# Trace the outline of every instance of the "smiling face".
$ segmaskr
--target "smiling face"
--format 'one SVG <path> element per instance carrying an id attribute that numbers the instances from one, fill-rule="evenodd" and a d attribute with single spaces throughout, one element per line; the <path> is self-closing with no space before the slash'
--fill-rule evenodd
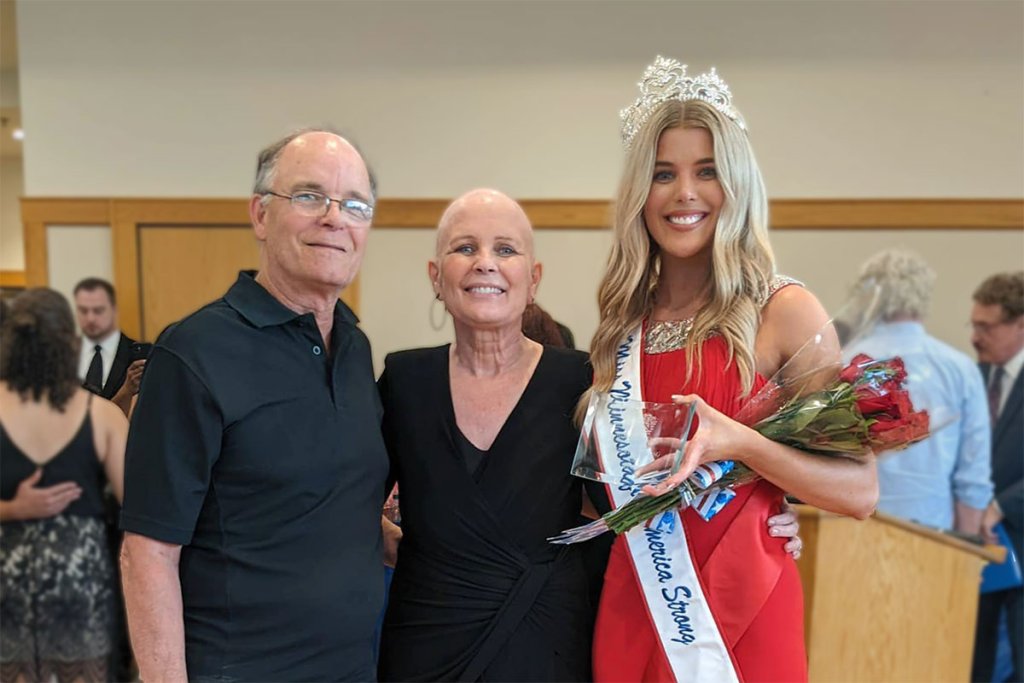
<path id="1" fill-rule="evenodd" d="M 541 266 L 534 262 L 532 227 L 520 206 L 508 197 L 492 190 L 475 190 L 456 200 L 445 213 L 438 228 L 437 258 L 429 264 L 428 270 L 434 288 L 457 324 L 463 324 L 474 329 L 519 328 L 525 308 L 535 295 L 541 272 Z"/>
<path id="2" fill-rule="evenodd" d="M 648 232 L 660 248 L 663 260 L 672 259 L 686 260 L 697 256 L 709 257 L 720 212 L 725 200 L 725 195 L 716 171 L 712 137 L 708 130 L 701 128 L 677 128 L 666 129 L 659 138 L 650 189 L 643 213 Z"/>
<path id="3" fill-rule="evenodd" d="M 262 242 L 261 269 L 271 278 L 295 290 L 335 296 L 354 279 L 361 264 L 370 224 L 359 222 L 332 202 L 324 215 L 317 217 L 301 215 L 286 198 L 254 195 L 250 203 L 250 212 L 257 239 Z M 303 190 L 313 190 L 337 199 L 352 198 L 372 203 L 369 175 L 361 156 L 345 139 L 333 134 L 315 131 L 298 137 L 284 148 L 276 164 L 271 190 L 281 195 L 292 195 Z"/>

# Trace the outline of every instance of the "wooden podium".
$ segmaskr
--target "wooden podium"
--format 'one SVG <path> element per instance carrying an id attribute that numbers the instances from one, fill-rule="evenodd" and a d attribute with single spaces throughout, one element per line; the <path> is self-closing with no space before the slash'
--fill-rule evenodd
<path id="1" fill-rule="evenodd" d="M 946 681 L 965 683 L 970 677 L 981 570 L 987 562 L 1003 562 L 1006 550 L 999 546 L 977 546 L 952 536 L 880 512 L 865 521 L 834 515 L 806 505 L 797 505 L 804 547 L 799 563 L 805 602 L 805 634 L 811 683 L 842 682 Z"/>

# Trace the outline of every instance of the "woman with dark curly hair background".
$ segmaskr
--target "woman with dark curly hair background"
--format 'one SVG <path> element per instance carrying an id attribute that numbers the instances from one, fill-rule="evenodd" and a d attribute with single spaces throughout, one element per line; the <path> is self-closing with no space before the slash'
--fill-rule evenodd
<path id="1" fill-rule="evenodd" d="M 0 679 L 7 681 L 107 681 L 107 657 L 111 648 L 114 576 L 108 549 L 102 493 L 109 480 L 117 500 L 121 501 L 127 420 L 115 405 L 82 389 L 76 373 L 78 346 L 71 310 L 64 297 L 52 289 L 29 289 L 6 305 L 0 325 L 0 563 Z"/>

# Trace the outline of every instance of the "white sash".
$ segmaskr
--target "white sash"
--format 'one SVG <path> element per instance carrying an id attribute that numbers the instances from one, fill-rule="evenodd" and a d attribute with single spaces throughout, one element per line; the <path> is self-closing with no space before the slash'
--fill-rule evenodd
<path id="1" fill-rule="evenodd" d="M 691 559 L 678 511 L 674 509 L 662 514 L 647 527 L 639 525 L 626 534 L 628 547 L 653 624 L 676 680 L 739 682 L 725 643 L 712 615 Z M 610 393 L 609 411 L 615 410 L 615 400 L 642 400 L 640 389 L 640 353 L 642 329 L 638 328 L 628 335 L 618 349 L 616 357 L 616 377 Z M 617 481 L 632 482 L 633 472 L 630 463 L 617 457 L 605 457 L 602 462 L 606 472 Z M 615 508 L 621 507 L 639 494 L 640 486 L 624 484 L 607 486 Z"/>

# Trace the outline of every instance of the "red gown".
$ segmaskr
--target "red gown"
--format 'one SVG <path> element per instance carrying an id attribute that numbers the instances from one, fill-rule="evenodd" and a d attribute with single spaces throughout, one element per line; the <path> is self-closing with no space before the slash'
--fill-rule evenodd
<path id="1" fill-rule="evenodd" d="M 763 480 L 738 488 L 736 497 L 709 521 L 705 521 L 690 507 L 681 515 L 691 555 L 703 589 L 741 681 L 807 681 L 807 668 L 804 644 L 802 587 L 796 564 L 784 551 L 784 540 L 767 535 L 766 519 L 779 511 L 784 493 L 772 484 Z M 669 681 L 676 680 L 653 627 L 624 537 L 620 536 L 613 545 L 604 581 L 594 637 L 594 681 Z M 670 402 L 673 394 L 696 394 L 725 415 L 735 415 L 742 405 L 740 377 L 735 364 L 727 365 L 727 347 L 723 337 L 715 336 L 703 343 L 702 373 L 686 381 L 685 349 L 657 354 L 641 353 L 642 394 L 645 401 Z M 764 384 L 764 378 L 756 376 L 754 391 Z"/>

